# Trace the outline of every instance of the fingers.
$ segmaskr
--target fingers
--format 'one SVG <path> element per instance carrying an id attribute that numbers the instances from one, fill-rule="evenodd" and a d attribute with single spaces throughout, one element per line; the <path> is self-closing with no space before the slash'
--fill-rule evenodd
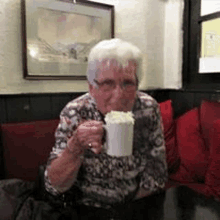
<path id="1" fill-rule="evenodd" d="M 89 149 L 95 153 L 96 154 L 97 154 L 101 153 L 102 149 L 102 144 L 97 142 L 91 142 L 88 146 L 87 150 L 88 149 Z"/>
<path id="2" fill-rule="evenodd" d="M 85 148 L 88 148 L 90 143 L 91 145 L 92 143 L 92 147 L 89 147 L 96 149 L 95 152 L 99 152 L 101 151 L 103 135 L 104 135 L 103 123 L 102 122 L 91 120 L 93 121 L 87 121 L 81 124 L 77 129 L 77 136 L 79 141 L 82 146 L 85 146 Z"/>
<path id="3" fill-rule="evenodd" d="M 68 138 L 67 144 L 68 148 L 76 155 L 80 155 L 84 154 L 84 150 L 86 149 L 90 149 L 96 154 L 97 154 L 101 153 L 102 149 L 102 144 L 104 132 L 103 125 L 103 123 L 98 121 L 92 120 L 90 121 L 85 121 L 80 124 L 77 129 L 69 139 Z"/>
<path id="4" fill-rule="evenodd" d="M 96 154 L 100 154 L 102 149 L 91 148 L 91 152 L 92 151 Z"/>
<path id="5" fill-rule="evenodd" d="M 91 134 L 89 135 L 94 134 L 102 134 L 103 132 L 103 123 L 98 121 L 94 121 L 95 120 L 91 121 L 87 121 L 81 124 L 80 125 L 77 130 L 79 131 L 77 132 L 87 132 L 85 133 L 89 132 Z"/>

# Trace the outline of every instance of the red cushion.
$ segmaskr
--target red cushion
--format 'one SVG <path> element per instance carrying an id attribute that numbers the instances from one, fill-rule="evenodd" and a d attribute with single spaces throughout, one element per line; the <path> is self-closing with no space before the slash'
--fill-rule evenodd
<path id="1" fill-rule="evenodd" d="M 176 135 L 177 143 L 181 159 L 181 166 L 184 166 L 188 171 L 188 175 L 196 182 L 200 181 L 204 181 L 207 168 L 208 164 L 209 151 L 206 149 L 204 141 L 202 137 L 199 121 L 199 116 L 198 109 L 196 108 L 189 111 L 177 119 L 176 124 Z"/>
<path id="2" fill-rule="evenodd" d="M 168 168 L 168 172 L 170 173 L 174 173 L 178 168 L 180 163 L 180 159 L 178 149 L 176 146 L 175 139 L 175 132 L 173 115 L 173 111 L 172 104 L 171 100 L 167 100 L 167 101 L 160 103 L 160 107 L 163 124 L 164 130 L 164 134 L 166 147 L 166 151 Z"/>
<path id="3" fill-rule="evenodd" d="M 195 181 L 189 173 L 188 169 L 182 164 L 181 163 L 178 169 L 174 174 L 173 172 L 170 176 L 169 174 L 169 180 L 170 180 L 179 184 L 195 183 Z"/>
<path id="4" fill-rule="evenodd" d="M 212 128 L 214 120 L 220 119 L 220 102 L 213 102 L 205 100 L 203 100 L 201 105 L 200 108 L 200 117 L 202 130 L 205 140 L 206 145 L 209 149 L 210 142 L 209 144 L 209 134 Z"/>
<path id="5" fill-rule="evenodd" d="M 210 154 L 209 167 L 207 171 L 206 178 L 206 184 L 210 186 L 220 186 L 220 120 L 216 120 L 213 124 L 212 132 L 210 135 Z"/>
<path id="6" fill-rule="evenodd" d="M 46 163 L 47 159 L 55 141 L 54 137 L 54 133 L 59 121 L 58 119 L 54 120 L 50 120 L 22 123 L 10 123 L 1 125 L 1 129 L 4 152 L 6 178 L 17 178 L 27 180 L 35 180 L 38 170 L 39 165 Z"/>
<path id="7" fill-rule="evenodd" d="M 170 100 L 166 100 L 168 101 L 163 101 L 165 102 L 160 103 L 160 107 L 162 119 L 164 128 L 164 132 L 165 134 L 169 133 L 171 128 L 172 128 L 174 120 L 173 119 L 173 114 L 172 101 Z"/>
<path id="8" fill-rule="evenodd" d="M 211 142 L 210 149 L 210 157 L 211 159 L 216 157 L 219 158 L 220 156 L 220 119 L 219 119 L 215 121 L 214 120 L 212 131 L 210 135 L 210 144 Z"/>

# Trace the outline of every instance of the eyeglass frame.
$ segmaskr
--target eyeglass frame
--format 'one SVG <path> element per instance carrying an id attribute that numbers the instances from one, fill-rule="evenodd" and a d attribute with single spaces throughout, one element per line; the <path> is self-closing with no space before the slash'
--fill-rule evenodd
<path id="1" fill-rule="evenodd" d="M 115 89 L 117 85 L 117 83 L 115 81 L 108 79 L 110 80 L 105 80 L 102 82 L 97 81 L 99 80 L 94 79 L 95 84 L 101 89 L 101 88 L 104 84 L 105 83 L 110 82 L 114 84 L 111 89 L 105 91 L 111 91 Z M 124 91 L 128 90 L 126 89 L 126 85 L 124 85 L 125 81 L 129 82 L 127 81 L 131 82 L 131 80 L 126 80 L 122 83 L 118 84 L 122 90 Z M 136 84 L 135 82 L 132 86 L 136 87 L 136 89 L 138 85 L 137 80 L 136 78 Z"/>

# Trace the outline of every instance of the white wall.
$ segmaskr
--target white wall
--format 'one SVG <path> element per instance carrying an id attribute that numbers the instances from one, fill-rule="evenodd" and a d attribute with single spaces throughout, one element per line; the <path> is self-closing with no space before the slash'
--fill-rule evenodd
<path id="1" fill-rule="evenodd" d="M 32 93 L 59 92 L 68 92 L 79 91 L 79 92 L 87 90 L 87 85 L 86 81 L 59 81 L 55 80 L 53 81 L 49 80 L 45 81 L 32 81 L 23 79 L 22 64 L 22 57 L 21 34 L 21 15 L 20 0 L 0 0 L 0 94 L 9 94 Z"/>
<path id="2" fill-rule="evenodd" d="M 171 88 L 178 89 L 182 87 L 182 58 L 183 38 L 182 23 L 184 6 L 184 2 L 181 0 L 168 0 L 165 6 L 165 22 L 164 43 L 165 41 L 164 50 L 164 67 L 163 72 L 164 78 L 163 87 L 166 88 Z"/>
<path id="3" fill-rule="evenodd" d="M 115 36 L 132 42 L 138 46 L 142 51 L 144 55 L 144 74 L 142 82 L 140 86 L 141 89 L 154 88 L 179 88 L 181 85 L 181 47 L 181 22 L 182 8 L 180 7 L 182 0 L 176 0 L 176 7 L 169 7 L 175 0 L 95 0 L 93 1 L 114 5 L 115 7 Z M 86 81 L 79 80 L 75 81 L 55 80 L 48 80 L 32 81 L 23 79 L 22 64 L 21 29 L 20 0 L 0 0 L 0 94 L 40 93 L 53 92 L 78 92 L 87 91 L 87 85 Z"/>

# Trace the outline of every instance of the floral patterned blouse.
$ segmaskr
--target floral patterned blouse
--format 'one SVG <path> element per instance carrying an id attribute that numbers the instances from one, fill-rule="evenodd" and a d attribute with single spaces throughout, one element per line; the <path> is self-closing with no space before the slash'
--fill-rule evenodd
<path id="1" fill-rule="evenodd" d="M 134 198 L 139 188 L 142 187 L 150 192 L 154 192 L 160 189 L 163 189 L 167 180 L 167 169 L 164 138 L 159 105 L 151 96 L 139 91 L 137 93 L 135 104 L 132 111 L 135 119 L 133 145 L 133 153 L 131 156 L 117 157 L 108 155 L 104 152 L 96 155 L 91 150 L 86 150 L 83 162 L 78 173 L 78 177 L 74 184 L 82 191 L 83 195 L 81 199 L 77 203 L 86 205 L 107 208 L 113 205 L 129 201 Z M 86 94 L 68 103 L 62 111 L 60 115 L 60 122 L 55 133 L 55 145 L 52 150 L 49 157 L 47 166 L 49 166 L 51 161 L 55 159 L 67 146 L 67 139 L 77 127 L 82 120 L 91 120 L 104 121 L 104 116 L 97 110 L 95 101 L 88 92 Z M 51 185 L 47 175 L 47 169 L 45 172 L 45 184 L 47 191 L 55 195 L 60 194 Z"/>

